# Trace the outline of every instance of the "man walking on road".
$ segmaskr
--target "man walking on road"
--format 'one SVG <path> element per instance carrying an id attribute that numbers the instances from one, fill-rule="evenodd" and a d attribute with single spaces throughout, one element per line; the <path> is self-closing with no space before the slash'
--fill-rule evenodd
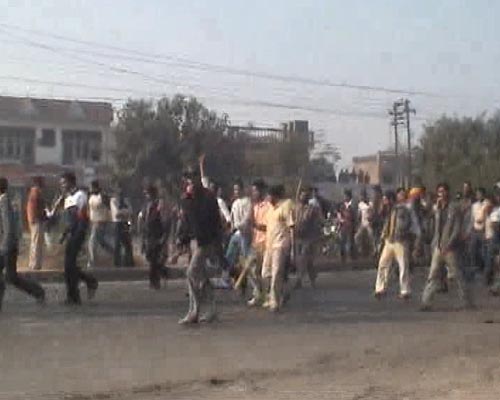
<path id="1" fill-rule="evenodd" d="M 134 263 L 133 258 L 132 242 L 130 232 L 129 223 L 132 218 L 132 207 L 128 198 L 126 198 L 121 187 L 118 185 L 115 195 L 110 202 L 111 215 L 114 231 L 114 263 L 115 267 L 132 267 Z"/>
<path id="2" fill-rule="evenodd" d="M 381 241 L 383 242 L 383 249 L 379 260 L 375 291 L 375 298 L 380 299 L 386 295 L 388 287 L 390 272 L 394 261 L 398 261 L 399 269 L 400 298 L 407 300 L 411 296 L 410 279 L 409 252 L 409 242 L 412 232 L 416 231 L 413 227 L 413 222 L 410 210 L 403 201 L 395 204 L 396 198 L 395 192 L 389 191 L 384 194 L 384 202 L 389 211 L 382 233 Z"/>
<path id="3" fill-rule="evenodd" d="M 214 293 L 206 269 L 208 259 L 219 255 L 218 247 L 221 239 L 222 229 L 219 209 L 215 196 L 208 190 L 203 187 L 199 175 L 193 172 L 187 178 L 187 194 L 182 203 L 182 208 L 184 215 L 183 221 L 186 225 L 184 232 L 188 233 L 192 250 L 192 256 L 186 273 L 189 293 L 189 307 L 187 315 L 178 322 L 182 324 L 198 323 L 202 300 L 206 300 L 209 305 L 209 310 L 200 320 L 210 322 L 216 318 L 216 310 Z"/>
<path id="4" fill-rule="evenodd" d="M 317 207 L 311 205 L 309 201 L 312 191 L 308 188 L 302 188 L 299 194 L 299 203 L 296 210 L 296 222 L 295 231 L 296 243 L 297 279 L 295 285 L 296 289 L 301 288 L 304 276 L 307 272 L 312 287 L 315 287 L 317 273 L 314 267 L 315 246 L 320 236 L 323 220 L 321 210 Z"/>
<path id="5" fill-rule="evenodd" d="M 8 192 L 8 180 L 0 176 L 0 311 L 1 309 L 5 290 L 4 269 L 7 282 L 35 298 L 40 303 L 45 302 L 45 292 L 41 286 L 37 283 L 20 277 L 17 273 L 18 241 L 18 229 Z"/>
<path id="6" fill-rule="evenodd" d="M 81 301 L 79 285 L 81 279 L 87 284 L 87 292 L 89 300 L 93 298 L 98 287 L 98 282 L 95 277 L 88 273 L 84 273 L 77 265 L 78 256 L 84 244 L 89 224 L 87 196 L 84 191 L 77 188 L 75 174 L 67 172 L 62 177 L 60 183 L 63 194 L 62 200 L 66 225 L 60 242 L 65 244 L 64 273 L 67 292 L 67 298 L 65 303 L 68 305 L 80 305 Z"/>
<path id="7" fill-rule="evenodd" d="M 47 219 L 46 210 L 45 212 L 46 205 L 43 196 L 43 189 L 44 183 L 42 177 L 35 177 L 33 180 L 33 185 L 30 190 L 27 203 L 27 219 L 30 231 L 30 243 L 29 264 L 29 268 L 33 270 L 42 270 L 45 232 L 45 224 Z"/>
<path id="8" fill-rule="evenodd" d="M 446 183 L 442 183 L 437 186 L 437 194 L 438 198 L 435 210 L 435 228 L 432 246 L 432 261 L 427 281 L 422 298 L 422 311 L 427 311 L 431 309 L 433 297 L 439 290 L 441 286 L 442 270 L 446 264 L 448 280 L 456 283 L 458 295 L 464 307 L 468 307 L 472 306 L 472 302 L 470 292 L 463 274 L 463 270 L 459 267 L 460 255 L 458 245 L 460 242 L 460 238 L 462 223 L 462 217 L 459 205 L 450 203 L 449 187 Z"/>
<path id="9" fill-rule="evenodd" d="M 279 311 L 285 300 L 285 292 L 284 287 L 286 263 L 293 245 L 294 236 L 293 232 L 295 224 L 293 210 L 289 200 L 284 199 L 284 189 L 282 185 L 271 187 L 269 192 L 271 207 L 267 214 L 266 225 L 266 247 L 262 269 L 262 277 L 264 280 L 268 297 L 263 307 L 275 312 Z"/>
<path id="10" fill-rule="evenodd" d="M 88 246 L 88 254 L 89 258 L 88 263 L 88 268 L 93 268 L 95 266 L 97 255 L 97 249 L 99 245 L 109 254 L 113 254 L 113 248 L 107 241 L 106 234 L 108 223 L 110 219 L 110 210 L 109 197 L 103 194 L 98 181 L 91 182 L 90 194 L 88 202 L 90 222 L 91 226 L 90 236 Z"/>

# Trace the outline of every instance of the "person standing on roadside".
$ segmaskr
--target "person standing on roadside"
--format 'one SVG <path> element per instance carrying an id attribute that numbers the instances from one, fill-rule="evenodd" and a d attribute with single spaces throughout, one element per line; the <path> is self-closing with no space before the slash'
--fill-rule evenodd
<path id="1" fill-rule="evenodd" d="M 456 283 L 458 296 L 464 307 L 471 307 L 472 303 L 471 294 L 459 264 L 460 260 L 459 248 L 462 225 L 462 215 L 459 205 L 451 203 L 449 186 L 445 183 L 440 183 L 437 187 L 437 195 L 438 197 L 435 209 L 435 227 L 434 236 L 432 244 L 432 259 L 427 281 L 423 293 L 421 310 L 426 311 L 431 310 L 433 297 L 440 290 L 442 283 L 442 271 L 445 265 L 447 269 L 447 280 Z"/>
<path id="2" fill-rule="evenodd" d="M 42 177 L 38 176 L 33 178 L 33 185 L 29 192 L 26 209 L 27 213 L 27 220 L 29 225 L 30 235 L 29 269 L 34 270 L 42 270 L 43 258 L 45 231 L 45 226 L 47 218 L 46 211 L 46 204 L 43 195 L 44 182 Z"/>
<path id="3" fill-rule="evenodd" d="M 134 265 L 133 254 L 132 241 L 130 233 L 130 224 L 132 217 L 132 207 L 128 197 L 127 199 L 121 186 L 116 187 L 115 196 L 110 199 L 111 217 L 114 229 L 114 263 L 115 267 L 131 267 Z"/>

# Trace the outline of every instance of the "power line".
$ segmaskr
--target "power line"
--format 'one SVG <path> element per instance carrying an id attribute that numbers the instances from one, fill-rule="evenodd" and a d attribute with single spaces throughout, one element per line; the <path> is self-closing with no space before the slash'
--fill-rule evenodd
<path id="1" fill-rule="evenodd" d="M 169 60 L 171 66 L 174 61 L 178 67 L 242 76 L 251 77 L 284 82 L 329 87 L 378 92 L 435 97 L 444 97 L 440 94 L 424 91 L 419 91 L 408 89 L 391 88 L 380 86 L 365 85 L 353 84 L 345 82 L 336 82 L 325 79 L 315 79 L 306 77 L 282 75 L 235 68 L 192 60 L 187 58 L 163 54 L 153 53 L 148 54 L 144 52 L 117 46 L 107 45 L 91 41 L 77 39 L 36 29 L 28 29 L 4 23 L 0 23 L 0 27 L 4 27 L 3 31 L 9 33 L 6 29 L 15 30 L 31 34 L 41 35 L 55 39 L 88 46 L 98 47 L 109 50 L 141 56 L 140 58 L 136 57 L 120 55 L 119 57 L 156 64 L 165 64 L 165 60 Z M 93 52 L 96 55 L 109 57 L 108 54 Z"/>

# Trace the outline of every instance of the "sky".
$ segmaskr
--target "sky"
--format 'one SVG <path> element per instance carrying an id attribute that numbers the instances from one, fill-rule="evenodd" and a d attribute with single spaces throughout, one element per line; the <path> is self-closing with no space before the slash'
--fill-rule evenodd
<path id="1" fill-rule="evenodd" d="M 307 119 L 318 140 L 338 146 L 342 156 L 341 166 L 349 166 L 353 156 L 369 154 L 387 148 L 393 142 L 387 112 L 395 100 L 408 97 L 416 111 L 412 131 L 413 142 L 417 142 L 425 123 L 430 123 L 441 115 L 474 116 L 484 111 L 493 112 L 500 107 L 500 25 L 496 20 L 500 12 L 500 1 L 484 0 L 391 0 L 338 1 L 334 0 L 198 0 L 0 0 L 0 95 L 108 100 L 118 107 L 130 97 L 156 98 L 182 93 L 196 96 L 214 111 L 227 113 L 234 125 L 251 123 L 264 126 L 276 126 L 287 120 Z"/>

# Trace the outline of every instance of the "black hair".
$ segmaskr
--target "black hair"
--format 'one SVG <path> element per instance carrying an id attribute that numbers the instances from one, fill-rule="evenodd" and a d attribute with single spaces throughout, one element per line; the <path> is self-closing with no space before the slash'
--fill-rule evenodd
<path id="1" fill-rule="evenodd" d="M 485 188 L 483 187 L 478 187 L 476 190 L 476 192 L 479 192 L 483 194 L 483 196 L 486 196 L 487 192 Z"/>
<path id="2" fill-rule="evenodd" d="M 389 200 L 393 202 L 397 201 L 396 200 L 396 194 L 395 192 L 391 190 L 388 190 L 384 192 L 384 196 Z"/>
<path id="3" fill-rule="evenodd" d="M 274 197 L 283 198 L 285 193 L 285 191 L 284 186 L 280 184 L 281 185 L 274 185 L 270 187 L 269 191 L 269 195 L 273 196 Z"/>
<path id="4" fill-rule="evenodd" d="M 259 192 L 263 192 L 266 190 L 267 186 L 264 180 L 260 179 L 256 179 L 252 184 L 252 186 L 256 187 Z"/>
<path id="5" fill-rule="evenodd" d="M 240 179 L 236 179 L 235 181 L 234 179 L 233 185 L 237 185 L 242 189 L 244 189 L 244 185 L 242 180 Z"/>
<path id="6" fill-rule="evenodd" d="M 377 193 L 382 194 L 382 189 L 380 185 L 374 185 L 372 188 L 373 192 Z"/>
<path id="7" fill-rule="evenodd" d="M 0 177 L 0 193 L 2 194 L 6 192 L 8 188 L 8 182 L 7 178 L 3 177 Z"/>
<path id="8" fill-rule="evenodd" d="M 449 183 L 443 182 L 439 183 L 438 183 L 436 187 L 436 191 L 440 190 L 438 189 L 443 189 L 447 191 L 448 193 L 450 190 L 450 188 L 448 184 Z"/>
<path id="9" fill-rule="evenodd" d="M 44 181 L 44 178 L 41 176 L 34 176 L 32 179 L 33 184 L 36 186 L 42 186 Z"/>
<path id="10" fill-rule="evenodd" d="M 406 194 L 406 189 L 403 187 L 398 187 L 396 190 L 396 194 L 398 194 L 402 192 L 405 192 Z"/>
<path id="11" fill-rule="evenodd" d="M 61 178 L 65 180 L 70 184 L 74 186 L 76 186 L 76 175 L 72 172 L 66 172 L 61 175 Z"/>

